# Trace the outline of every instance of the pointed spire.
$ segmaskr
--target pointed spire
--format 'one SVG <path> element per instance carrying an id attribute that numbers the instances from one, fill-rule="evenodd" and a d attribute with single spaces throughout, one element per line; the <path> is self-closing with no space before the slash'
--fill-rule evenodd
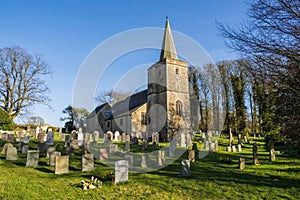
<path id="1" fill-rule="evenodd" d="M 168 15 L 166 18 L 166 22 L 164 36 L 162 46 L 160 57 L 160 60 L 164 60 L 162 59 L 167 58 L 178 59 L 175 47 L 171 30 L 168 18 Z"/>

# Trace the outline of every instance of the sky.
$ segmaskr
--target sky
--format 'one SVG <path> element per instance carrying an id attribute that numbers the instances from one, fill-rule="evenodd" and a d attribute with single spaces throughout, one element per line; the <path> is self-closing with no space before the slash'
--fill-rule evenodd
<path id="1" fill-rule="evenodd" d="M 52 76 L 45 77 L 47 84 L 51 90 L 49 94 L 51 109 L 44 105 L 35 105 L 31 111 L 30 116 L 40 116 L 48 123 L 55 126 L 63 126 L 64 122 L 59 121 L 63 117 L 62 110 L 69 105 L 73 105 L 77 81 L 83 73 L 82 69 L 89 60 L 89 56 L 106 42 L 127 31 L 150 27 L 164 28 L 167 14 L 168 15 L 172 31 L 181 33 L 200 44 L 203 48 L 215 62 L 225 60 L 235 59 L 239 56 L 227 48 L 216 27 L 216 21 L 232 26 L 238 27 L 245 18 L 246 7 L 244 0 L 191 0 L 187 1 L 173 0 L 153 0 L 149 1 L 133 0 L 114 0 L 108 1 L 86 0 L 45 0 L 41 1 L 27 0 L 0 0 L 0 48 L 15 46 L 19 46 L 25 49 L 31 54 L 41 55 L 43 60 L 51 67 L 54 72 Z M 90 87 L 89 75 L 85 76 L 85 83 L 81 84 L 83 97 L 88 102 L 81 105 L 76 104 L 76 107 L 87 108 L 90 112 L 97 104 L 94 98 L 102 92 L 115 88 L 117 84 L 123 89 L 127 87 L 130 91 L 135 90 L 147 83 L 147 68 L 159 60 L 159 49 L 145 49 L 134 51 L 121 55 L 110 63 L 110 67 L 105 69 L 94 88 L 94 96 L 84 96 L 84 88 Z M 98 58 L 103 59 L 110 53 L 106 48 Z M 145 41 L 149 35 L 140 34 L 137 39 L 145 37 Z M 18 123 L 27 123 L 18 119 Z M 158 40 L 159 45 L 163 41 Z M 93 68 L 96 72 L 99 68 Z M 122 49 L 121 43 L 118 48 Z M 175 43 L 176 47 L 176 38 L 174 38 Z"/>

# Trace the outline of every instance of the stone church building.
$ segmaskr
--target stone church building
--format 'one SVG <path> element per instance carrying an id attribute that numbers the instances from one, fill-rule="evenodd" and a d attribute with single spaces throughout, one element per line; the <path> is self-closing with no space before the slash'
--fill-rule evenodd
<path id="1" fill-rule="evenodd" d="M 178 59 L 168 18 L 167 18 L 160 57 L 159 61 L 153 65 L 148 70 L 148 89 L 129 96 L 124 100 L 116 103 L 112 106 L 106 103 L 95 108 L 88 117 L 87 124 L 87 128 L 89 132 L 96 131 L 102 132 L 113 131 L 111 132 L 119 131 L 120 133 L 125 132 L 129 134 L 140 136 L 147 134 L 150 136 L 155 132 L 159 132 L 161 140 L 168 141 L 174 135 L 182 132 L 187 133 L 191 131 L 191 123 L 188 72 L 188 63 Z"/>

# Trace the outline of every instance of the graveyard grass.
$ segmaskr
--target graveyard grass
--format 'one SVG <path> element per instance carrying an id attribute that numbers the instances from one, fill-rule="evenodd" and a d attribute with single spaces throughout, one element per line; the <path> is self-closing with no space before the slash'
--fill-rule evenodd
<path id="1" fill-rule="evenodd" d="M 81 172 L 81 161 L 80 150 L 75 150 L 75 155 L 70 157 L 69 174 L 57 175 L 54 174 L 54 167 L 48 166 L 46 157 L 40 155 L 39 166 L 34 168 L 30 167 L 25 167 L 26 161 L 26 154 L 18 154 L 19 157 L 17 161 L 6 161 L 4 155 L 0 155 L 0 199 L 117 199 L 297 199 L 300 195 L 300 159 L 294 151 L 282 148 L 276 150 L 277 156 L 274 162 L 269 161 L 269 156 L 264 145 L 263 139 L 257 140 L 260 164 L 255 166 L 252 163 L 252 150 L 253 138 L 249 144 L 243 144 L 243 153 L 230 153 L 224 152 L 229 140 L 222 136 L 219 140 L 219 151 L 209 153 L 204 159 L 198 159 L 193 163 L 191 163 L 191 177 L 180 177 L 180 160 L 187 158 L 187 153 L 170 165 L 157 171 L 141 174 L 129 173 L 129 182 L 114 185 L 112 181 L 104 181 L 101 189 L 88 190 L 84 191 L 81 187 L 81 180 L 86 180 L 93 176 L 100 177 L 107 173 L 114 171 L 101 163 L 99 160 L 95 160 L 95 170 L 88 172 Z M 246 167 L 243 171 L 237 168 L 239 157 L 245 157 Z M 59 140 L 56 133 L 56 148 L 63 152 L 63 141 Z M 220 157 L 232 161 L 232 163 L 226 163 L 218 161 Z M 36 149 L 38 143 L 32 143 L 29 149 Z M 4 144 L 3 141 L 0 142 L 1 148 Z M 137 150 L 132 147 L 132 152 Z"/>

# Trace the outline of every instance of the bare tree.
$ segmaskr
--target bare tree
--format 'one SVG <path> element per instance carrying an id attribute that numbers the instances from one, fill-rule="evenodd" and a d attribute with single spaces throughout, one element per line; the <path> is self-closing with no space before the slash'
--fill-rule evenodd
<path id="1" fill-rule="evenodd" d="M 28 112 L 28 108 L 37 103 L 48 104 L 50 100 L 47 95 L 49 91 L 44 79 L 41 78 L 52 73 L 50 67 L 41 60 L 40 56 L 33 56 L 29 54 L 23 49 L 19 47 L 9 47 L 7 48 L 0 49 L 0 71 L 1 69 L 0 78 L 0 107 L 4 109 L 7 112 L 11 119 L 13 119 L 20 114 Z"/>
<path id="2" fill-rule="evenodd" d="M 105 103 L 109 103 L 111 106 L 117 102 L 121 101 L 125 99 L 131 95 L 133 93 L 129 92 L 118 91 L 112 90 L 108 90 L 110 91 L 105 91 L 101 93 L 97 98 L 96 96 L 96 101 L 100 103 L 100 104 Z"/>

